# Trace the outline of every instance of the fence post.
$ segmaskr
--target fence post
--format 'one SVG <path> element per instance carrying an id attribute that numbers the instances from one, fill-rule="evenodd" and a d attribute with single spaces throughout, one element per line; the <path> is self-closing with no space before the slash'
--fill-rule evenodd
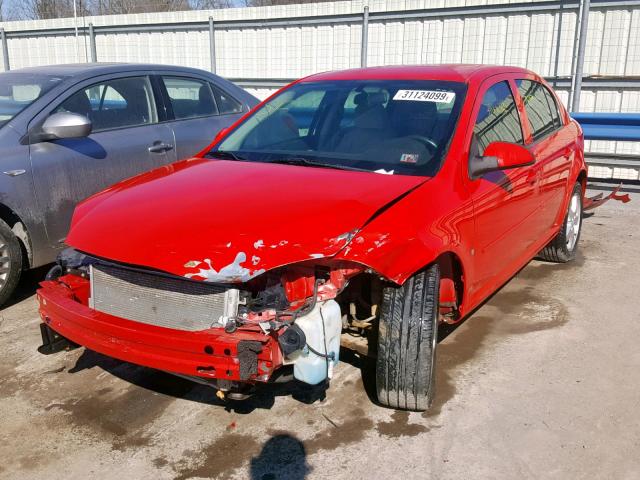
<path id="1" fill-rule="evenodd" d="M 575 59 L 570 96 L 570 102 L 569 106 L 571 112 L 577 112 L 579 109 L 584 64 L 584 59 L 586 44 L 586 40 L 588 28 L 588 21 L 590 6 L 590 0 L 581 0 L 580 5 L 579 17 L 578 19 L 580 27 L 577 50 L 574 50 L 576 55 Z"/>
<path id="2" fill-rule="evenodd" d="M 361 67 L 366 67 L 367 65 L 368 36 L 369 8 L 369 7 L 365 5 L 363 12 L 362 32 L 361 49 Z"/>
<path id="3" fill-rule="evenodd" d="M 0 35 L 1 39 L 3 56 L 4 68 L 5 72 L 10 70 L 8 47 L 7 37 L 4 28 L 0 28 Z"/>
<path id="4" fill-rule="evenodd" d="M 209 16 L 209 32 L 210 54 L 210 68 L 212 73 L 216 73 L 216 67 L 215 44 L 215 37 L 214 22 L 213 17 Z"/>
<path id="5" fill-rule="evenodd" d="M 89 28 L 90 50 L 90 54 L 91 62 L 95 63 L 96 61 L 97 63 L 97 54 L 96 43 L 95 32 L 94 27 L 92 23 L 89 23 Z"/>

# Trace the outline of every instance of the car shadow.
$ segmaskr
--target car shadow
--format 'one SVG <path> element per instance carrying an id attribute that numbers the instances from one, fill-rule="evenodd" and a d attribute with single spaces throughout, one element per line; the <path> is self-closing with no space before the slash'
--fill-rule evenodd
<path id="1" fill-rule="evenodd" d="M 258 384 L 250 397 L 244 400 L 222 400 L 216 396 L 216 389 L 212 386 L 205 385 L 170 373 L 129 363 L 115 359 L 85 348 L 73 367 L 67 372 L 73 374 L 86 370 L 96 368 L 105 371 L 126 382 L 156 393 L 199 403 L 223 407 L 228 411 L 240 414 L 248 414 L 257 409 L 271 409 L 275 403 L 275 399 L 280 396 L 289 396 L 302 403 L 309 404 L 324 400 L 326 396 L 327 385 L 310 386 L 296 380 L 282 381 L 286 372 L 280 372 L 273 382 L 266 384 Z"/>
<path id="2" fill-rule="evenodd" d="M 39 283 L 44 280 L 46 274 L 51 267 L 51 263 L 31 270 L 24 271 L 14 293 L 4 305 L 0 306 L 0 311 L 8 308 L 21 302 L 34 295 L 39 287 Z"/>

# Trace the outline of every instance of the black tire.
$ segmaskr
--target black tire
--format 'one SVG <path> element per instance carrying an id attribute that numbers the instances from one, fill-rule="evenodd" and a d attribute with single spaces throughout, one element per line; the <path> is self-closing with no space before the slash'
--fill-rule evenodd
<path id="1" fill-rule="evenodd" d="M 575 258 L 580 237 L 583 214 L 582 193 L 582 184 L 576 183 L 573 188 L 561 229 L 553 239 L 538 255 L 538 257 L 549 262 L 564 263 L 571 261 Z M 577 225 L 577 234 L 571 227 Z M 576 206 L 577 210 L 572 213 L 572 206 Z M 576 198 L 576 205 L 572 204 Z M 574 219 L 570 221 L 570 215 Z M 577 220 L 574 215 L 578 216 Z"/>
<path id="2" fill-rule="evenodd" d="M 431 405 L 435 391 L 435 359 L 439 313 L 439 291 L 440 275 L 438 266 L 434 265 L 410 277 L 402 287 L 388 287 L 384 289 L 380 314 L 376 371 L 377 397 L 381 404 L 393 408 L 417 411 L 427 410 Z"/>
<path id="3" fill-rule="evenodd" d="M 19 281 L 22 271 L 22 265 L 23 255 L 19 240 L 8 225 L 4 221 L 0 220 L 0 306 L 4 305 L 13 293 Z"/>

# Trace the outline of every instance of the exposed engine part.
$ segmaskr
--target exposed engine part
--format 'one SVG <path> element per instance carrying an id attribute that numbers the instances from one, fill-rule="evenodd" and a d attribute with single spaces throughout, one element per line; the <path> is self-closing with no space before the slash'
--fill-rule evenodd
<path id="1" fill-rule="evenodd" d="M 458 300 L 455 282 L 450 278 L 441 278 L 439 289 L 439 309 L 441 322 L 442 321 L 449 324 L 454 324 L 458 322 L 460 318 L 458 307 Z"/>
<path id="2" fill-rule="evenodd" d="M 295 352 L 303 349 L 307 342 L 304 332 L 300 327 L 300 326 L 294 323 L 294 324 L 286 328 L 282 334 L 278 338 L 278 342 L 284 356 L 287 357 Z"/>
<path id="3" fill-rule="evenodd" d="M 375 353 L 370 347 L 368 338 L 366 337 L 354 335 L 347 333 L 343 333 L 341 337 L 341 347 L 348 349 L 355 352 L 359 355 L 365 357 L 375 358 Z"/>
<path id="4" fill-rule="evenodd" d="M 64 274 L 64 270 L 63 269 L 60 265 L 56 264 L 48 271 L 45 277 L 45 280 L 49 281 L 58 279 L 60 276 Z"/>
<path id="5" fill-rule="evenodd" d="M 299 380 L 312 385 L 316 385 L 327 379 L 332 377 L 333 370 L 339 359 L 340 340 L 342 325 L 340 305 L 334 300 L 327 300 L 316 304 L 311 312 L 297 318 L 295 324 L 304 332 L 307 347 L 294 354 L 294 377 Z"/>
<path id="6" fill-rule="evenodd" d="M 367 329 L 372 327 L 372 321 L 377 318 L 377 313 L 378 305 L 373 303 L 370 307 L 371 311 L 371 315 L 368 317 L 360 320 L 357 316 L 357 311 L 355 303 L 351 302 L 350 305 L 350 319 L 348 323 L 350 326 L 361 329 Z"/>

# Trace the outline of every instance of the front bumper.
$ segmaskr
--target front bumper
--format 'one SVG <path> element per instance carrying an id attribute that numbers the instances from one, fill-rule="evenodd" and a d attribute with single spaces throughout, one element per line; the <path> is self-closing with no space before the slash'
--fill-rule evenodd
<path id="1" fill-rule="evenodd" d="M 256 325 L 255 330 L 243 329 L 228 334 L 221 327 L 195 332 L 171 329 L 127 320 L 95 311 L 78 299 L 73 282 L 66 282 L 64 276 L 57 280 L 42 282 L 37 294 L 40 315 L 43 322 L 56 332 L 72 342 L 108 356 L 135 364 L 184 375 L 239 382 L 266 382 L 277 368 L 282 365 L 282 355 L 276 339 L 263 333 Z"/>

